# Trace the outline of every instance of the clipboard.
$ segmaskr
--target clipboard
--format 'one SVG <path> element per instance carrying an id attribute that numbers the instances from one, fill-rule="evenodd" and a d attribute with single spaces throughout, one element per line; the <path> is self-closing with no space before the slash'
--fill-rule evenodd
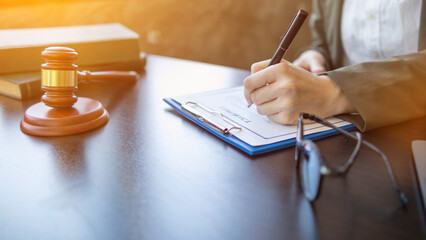
<path id="1" fill-rule="evenodd" d="M 295 137 L 285 140 L 258 146 L 251 145 L 232 134 L 232 131 L 243 131 L 246 129 L 237 129 L 241 127 L 237 124 L 229 122 L 229 127 L 223 125 L 212 119 L 210 116 L 214 114 L 228 122 L 222 114 L 214 109 L 205 106 L 201 103 L 194 101 L 190 101 L 180 102 L 174 98 L 165 98 L 162 100 L 183 116 L 217 137 L 235 147 L 250 155 L 256 155 L 273 151 L 293 146 L 295 145 L 296 141 Z M 307 135 L 305 135 L 305 138 L 315 140 L 338 134 L 337 130 L 331 129 L 318 132 Z M 211 113 L 209 117 L 201 112 L 191 110 L 190 106 L 197 106 Z M 356 129 L 355 125 L 347 123 L 347 125 L 339 127 L 348 131 Z"/>

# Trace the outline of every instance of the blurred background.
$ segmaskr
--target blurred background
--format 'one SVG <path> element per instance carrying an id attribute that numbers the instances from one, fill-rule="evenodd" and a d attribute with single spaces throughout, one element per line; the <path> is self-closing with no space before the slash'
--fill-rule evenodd
<path id="1" fill-rule="evenodd" d="M 280 39 L 297 10 L 302 8 L 310 12 L 311 8 L 310 1 L 306 0 L 8 0 L 0 2 L 0 29 L 66 26 L 118 22 L 138 33 L 140 38 L 140 50 L 148 53 L 186 59 L 245 69 L 250 69 L 251 64 L 258 61 L 271 58 L 279 43 Z M 306 22 L 293 43 L 285 58 L 292 62 L 310 42 L 309 26 Z"/>

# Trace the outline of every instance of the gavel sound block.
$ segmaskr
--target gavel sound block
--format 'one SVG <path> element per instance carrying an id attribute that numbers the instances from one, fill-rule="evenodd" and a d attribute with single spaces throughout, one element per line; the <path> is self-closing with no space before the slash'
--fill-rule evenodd
<path id="1" fill-rule="evenodd" d="M 88 131 L 103 125 L 109 120 L 109 114 L 100 102 L 91 98 L 77 97 L 75 94 L 78 88 L 78 81 L 89 81 L 96 80 L 100 81 L 133 80 L 137 80 L 137 74 L 134 72 L 123 72 L 115 71 L 90 73 L 89 71 L 77 72 L 77 66 L 72 62 L 77 59 L 78 55 L 73 49 L 64 47 L 48 47 L 42 52 L 42 56 L 47 62 L 42 64 L 41 77 L 41 89 L 45 92 L 40 102 L 29 107 L 26 111 L 20 125 L 22 131 L 27 134 L 39 136 L 58 136 L 69 135 Z"/>

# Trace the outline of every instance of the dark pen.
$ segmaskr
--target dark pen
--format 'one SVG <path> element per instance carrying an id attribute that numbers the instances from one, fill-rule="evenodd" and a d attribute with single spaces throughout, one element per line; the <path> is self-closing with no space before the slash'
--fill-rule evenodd
<path id="1" fill-rule="evenodd" d="M 308 15 L 308 14 L 305 10 L 301 9 L 300 9 L 296 15 L 294 17 L 282 38 L 282 40 L 280 44 L 268 65 L 268 67 L 272 65 L 280 63 L 283 57 L 293 41 L 299 30 L 303 24 Z M 252 105 L 248 105 L 249 108 Z"/>
<path id="2" fill-rule="evenodd" d="M 298 32 L 308 15 L 308 13 L 304 10 L 300 9 L 296 15 L 294 17 L 290 25 L 286 31 L 279 46 L 271 60 L 268 66 L 270 66 L 281 62 L 281 60 L 290 46 Z"/>

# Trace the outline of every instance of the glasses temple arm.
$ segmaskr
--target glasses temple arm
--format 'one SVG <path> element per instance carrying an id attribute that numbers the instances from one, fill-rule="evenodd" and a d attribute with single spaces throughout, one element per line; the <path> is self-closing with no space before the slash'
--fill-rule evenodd
<path id="1" fill-rule="evenodd" d="M 357 143 L 350 157 L 345 163 L 344 165 L 336 168 L 335 169 L 334 171 L 338 174 L 342 174 L 346 172 L 353 163 L 355 159 L 357 156 L 362 144 L 363 140 L 362 141 L 362 136 L 361 134 L 357 132 L 356 135 L 357 139 Z"/>
<path id="2" fill-rule="evenodd" d="M 381 156 L 385 164 L 392 183 L 397 195 L 401 202 L 403 206 L 407 205 L 408 201 L 408 200 L 403 192 L 401 191 L 393 174 L 391 166 L 385 154 L 372 144 L 364 140 L 361 140 L 363 144 L 370 148 Z M 346 136 L 351 138 L 357 140 L 357 137 L 343 129 L 337 127 L 325 120 L 312 114 L 302 113 L 303 118 L 315 121 L 338 131 L 342 133 Z M 351 159 L 354 153 L 356 149 L 355 149 L 351 156 Z"/>
<path id="3" fill-rule="evenodd" d="M 405 195 L 400 189 L 397 183 L 397 181 L 393 174 L 391 166 L 385 154 L 372 144 L 364 140 L 363 139 L 363 144 L 367 146 L 377 153 L 381 156 L 385 164 L 390 177 L 394 188 L 401 202 L 404 206 L 407 205 L 408 201 L 408 200 Z"/>
<path id="4" fill-rule="evenodd" d="M 348 137 L 353 138 L 351 139 L 357 140 L 357 137 L 343 129 L 340 128 L 321 118 L 311 114 L 306 113 L 302 113 L 302 115 L 304 119 L 308 119 L 322 124 L 335 130 L 343 134 Z"/>

